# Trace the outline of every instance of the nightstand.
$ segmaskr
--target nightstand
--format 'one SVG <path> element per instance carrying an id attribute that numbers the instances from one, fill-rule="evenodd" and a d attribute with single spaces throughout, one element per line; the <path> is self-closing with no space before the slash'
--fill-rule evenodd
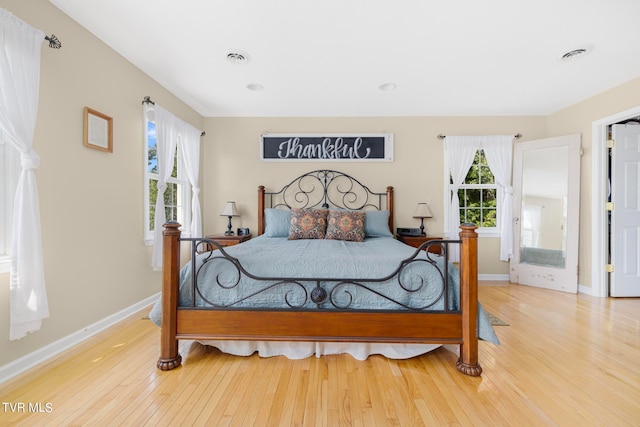
<path id="1" fill-rule="evenodd" d="M 442 240 L 442 237 L 434 236 L 410 236 L 396 235 L 396 239 L 406 244 L 417 248 L 425 242 L 432 240 Z M 428 247 L 428 250 L 430 253 L 441 254 L 441 247 L 438 245 L 433 245 Z"/>
<path id="2" fill-rule="evenodd" d="M 236 245 L 243 242 L 250 240 L 252 236 L 251 234 L 247 235 L 234 235 L 217 234 L 213 235 L 208 235 L 204 236 L 205 238 L 215 240 L 220 246 L 225 247 Z M 213 245 L 207 245 L 206 252 L 212 249 L 208 247 Z M 215 246 L 213 249 L 217 249 Z"/>

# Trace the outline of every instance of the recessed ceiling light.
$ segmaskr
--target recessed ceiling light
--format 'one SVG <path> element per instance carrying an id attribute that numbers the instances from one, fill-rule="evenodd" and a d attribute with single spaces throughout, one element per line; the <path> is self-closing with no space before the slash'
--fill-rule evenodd
<path id="1" fill-rule="evenodd" d="M 245 52 L 239 50 L 235 50 L 230 52 L 229 52 L 226 57 L 229 62 L 236 64 L 240 64 L 245 63 L 249 61 L 249 55 Z"/>
<path id="2" fill-rule="evenodd" d="M 385 83 L 379 86 L 379 89 L 383 91 L 388 91 L 393 90 L 396 88 L 396 84 L 391 82 L 387 83 Z"/>
<path id="3" fill-rule="evenodd" d="M 246 86 L 247 88 L 248 89 L 252 91 L 259 91 L 263 90 L 263 86 L 261 84 L 255 83 L 251 83 Z"/>
<path id="4" fill-rule="evenodd" d="M 593 51 L 594 47 L 593 45 L 584 45 L 569 51 L 560 56 L 561 61 L 567 61 L 577 59 L 578 57 L 582 57 L 589 53 Z"/>

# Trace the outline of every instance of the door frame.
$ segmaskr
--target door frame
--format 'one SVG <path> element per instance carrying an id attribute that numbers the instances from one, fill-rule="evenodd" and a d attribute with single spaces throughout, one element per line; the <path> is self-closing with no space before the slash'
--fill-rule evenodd
<path id="1" fill-rule="evenodd" d="M 592 262 L 592 282 L 591 295 L 598 297 L 608 297 L 609 293 L 608 284 L 608 274 L 605 269 L 608 259 L 608 240 L 606 223 L 607 219 L 605 207 L 607 200 L 608 187 L 607 182 L 607 151 L 606 147 L 608 126 L 633 117 L 640 115 L 640 106 L 638 106 L 592 122 L 592 208 L 591 234 L 592 240 L 591 244 L 592 252 L 591 256 Z"/>

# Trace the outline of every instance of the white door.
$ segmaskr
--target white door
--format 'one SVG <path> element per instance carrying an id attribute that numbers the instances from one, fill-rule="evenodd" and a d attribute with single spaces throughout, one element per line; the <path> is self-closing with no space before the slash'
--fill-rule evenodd
<path id="1" fill-rule="evenodd" d="M 510 264 L 510 282 L 515 283 L 557 290 L 577 294 L 580 185 L 580 134 L 518 143 L 514 144 L 514 167 L 513 176 L 514 198 L 514 235 L 515 255 Z"/>
<path id="2" fill-rule="evenodd" d="M 623 125 L 617 124 L 612 126 L 612 136 L 614 143 L 611 153 L 611 200 L 613 204 L 611 219 L 610 246 L 613 271 L 610 275 L 610 295 L 616 297 L 627 297 L 640 296 L 640 267 L 638 263 L 640 239 L 640 197 L 638 193 L 640 186 L 640 125 Z"/>

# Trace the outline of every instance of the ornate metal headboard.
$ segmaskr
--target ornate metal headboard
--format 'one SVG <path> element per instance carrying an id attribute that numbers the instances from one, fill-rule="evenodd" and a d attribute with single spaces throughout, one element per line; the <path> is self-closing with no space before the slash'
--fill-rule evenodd
<path id="1" fill-rule="evenodd" d="M 284 186 L 279 191 L 271 192 L 265 191 L 265 186 L 258 186 L 258 234 L 263 234 L 265 225 L 264 218 L 264 208 L 281 208 L 285 209 L 298 208 L 330 208 L 356 210 L 386 210 L 390 211 L 389 220 L 389 228 L 393 233 L 393 187 L 388 186 L 385 192 L 374 192 L 355 178 L 347 174 L 334 170 L 320 169 L 303 174 Z"/>

